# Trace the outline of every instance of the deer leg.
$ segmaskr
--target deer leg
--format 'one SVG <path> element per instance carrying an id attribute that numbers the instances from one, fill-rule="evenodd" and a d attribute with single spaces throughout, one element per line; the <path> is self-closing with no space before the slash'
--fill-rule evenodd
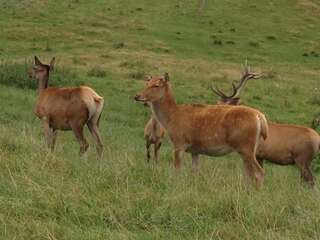
<path id="1" fill-rule="evenodd" d="M 198 163 L 199 155 L 197 154 L 192 153 L 192 168 L 195 172 L 198 168 Z"/>
<path id="2" fill-rule="evenodd" d="M 48 121 L 44 120 L 43 122 L 43 126 L 44 130 L 45 140 L 47 147 L 53 151 L 52 145 L 53 141 L 53 130 L 50 126 Z"/>
<path id="3" fill-rule="evenodd" d="M 150 160 L 150 148 L 151 144 L 149 140 L 149 139 L 146 138 L 146 148 L 147 162 L 151 161 Z"/>
<path id="4" fill-rule="evenodd" d="M 262 168 L 256 159 L 254 152 L 254 150 L 251 151 L 249 150 L 245 151 L 243 151 L 240 153 L 242 160 L 243 158 L 246 174 L 251 180 L 255 181 L 257 188 L 259 188 L 262 184 L 264 176 L 264 172 Z"/>
<path id="5" fill-rule="evenodd" d="M 70 124 L 73 131 L 80 145 L 80 154 L 81 154 L 85 153 L 89 145 L 85 138 L 83 134 L 83 125 L 77 124 Z"/>
<path id="6" fill-rule="evenodd" d="M 295 162 L 297 166 L 298 166 L 300 170 L 301 180 L 305 182 L 311 186 L 314 186 L 314 178 L 310 169 L 310 163 L 311 163 L 310 159 L 312 159 L 312 157 L 304 156 L 300 156 L 295 159 Z"/>
<path id="7" fill-rule="evenodd" d="M 259 158 L 256 158 L 258 162 L 261 167 L 262 169 L 263 167 L 263 159 Z"/>
<path id="8" fill-rule="evenodd" d="M 175 149 L 174 152 L 174 166 L 176 169 L 180 169 L 182 157 L 183 157 L 184 150 Z"/>
<path id="9" fill-rule="evenodd" d="M 158 162 L 158 156 L 159 150 L 161 146 L 162 143 L 159 141 L 155 143 L 154 146 L 154 154 L 156 162 Z"/>
<path id="10" fill-rule="evenodd" d="M 89 121 L 87 124 L 88 127 L 90 132 L 92 135 L 96 143 L 96 148 L 98 156 L 100 157 L 102 156 L 103 148 L 103 147 L 99 130 L 97 124 L 92 121 Z"/>
<path id="11" fill-rule="evenodd" d="M 52 134 L 51 145 L 51 150 L 53 153 L 55 146 L 57 134 L 57 130 L 53 130 Z"/>

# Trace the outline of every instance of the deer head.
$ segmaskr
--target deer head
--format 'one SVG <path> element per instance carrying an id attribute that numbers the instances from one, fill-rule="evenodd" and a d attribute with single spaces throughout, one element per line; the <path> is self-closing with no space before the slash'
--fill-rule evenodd
<path id="1" fill-rule="evenodd" d="M 221 99 L 217 102 L 220 103 L 232 105 L 239 105 L 241 100 L 240 101 L 240 96 L 241 92 L 245 86 L 246 82 L 251 79 L 257 79 L 261 77 L 261 74 L 252 73 L 250 70 L 250 65 L 249 67 L 246 60 L 244 67 L 244 70 L 242 74 L 242 76 L 239 83 L 237 85 L 234 80 L 232 83 L 233 91 L 231 95 L 227 95 L 224 93 L 217 87 L 214 89 L 211 85 L 210 87 L 213 93 L 219 96 L 220 98 Z"/>
<path id="2" fill-rule="evenodd" d="M 164 96 L 165 92 L 166 89 L 168 85 L 167 82 L 169 81 L 169 77 L 168 73 L 165 73 L 164 76 L 157 77 L 153 77 L 149 76 L 146 80 L 147 80 L 147 84 L 144 90 L 136 95 L 134 98 L 137 101 L 145 102 L 149 103 L 154 102 L 160 99 Z"/>
<path id="3" fill-rule="evenodd" d="M 38 80 L 42 80 L 43 79 L 49 75 L 49 73 L 53 71 L 54 67 L 55 58 L 52 58 L 52 59 L 49 65 L 43 64 L 36 55 L 35 57 L 34 55 L 34 65 L 29 69 L 28 74 L 30 78 L 34 78 Z"/>

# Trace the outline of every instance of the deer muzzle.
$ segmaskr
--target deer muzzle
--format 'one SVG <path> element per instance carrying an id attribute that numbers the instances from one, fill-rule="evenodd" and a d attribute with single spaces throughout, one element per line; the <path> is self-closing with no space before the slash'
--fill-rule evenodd
<path id="1" fill-rule="evenodd" d="M 145 102 L 145 100 L 141 95 L 137 94 L 134 98 L 135 101 L 138 101 Z"/>

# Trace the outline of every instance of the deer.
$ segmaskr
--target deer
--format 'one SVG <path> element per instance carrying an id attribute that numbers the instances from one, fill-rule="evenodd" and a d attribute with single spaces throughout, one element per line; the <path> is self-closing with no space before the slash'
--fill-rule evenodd
<path id="1" fill-rule="evenodd" d="M 150 153 L 151 149 L 151 145 L 154 145 L 154 158 L 157 163 L 158 161 L 158 153 L 162 144 L 162 139 L 164 138 L 165 134 L 165 130 L 157 119 L 154 113 L 152 113 L 150 118 L 145 126 L 144 130 L 144 134 L 145 144 L 146 148 L 147 162 L 150 162 L 151 155 Z M 148 75 L 146 76 L 145 76 L 144 80 L 149 81 L 152 77 Z M 144 106 L 149 107 L 150 107 L 148 103 L 144 103 Z"/>
<path id="2" fill-rule="evenodd" d="M 34 56 L 34 66 L 28 70 L 29 77 L 34 78 L 38 81 L 38 94 L 34 110 L 35 115 L 42 121 L 46 145 L 53 153 L 57 135 L 57 130 L 72 130 L 76 138 L 80 145 L 80 155 L 86 152 L 89 146 L 87 141 L 83 134 L 83 129 L 86 124 L 96 143 L 96 148 L 98 156 L 101 157 L 103 149 L 103 145 L 101 140 L 101 136 L 99 130 L 99 122 L 103 108 L 104 102 L 104 98 L 100 96 L 91 88 L 87 86 L 73 87 L 48 87 L 49 77 L 50 74 L 54 69 L 55 58 L 52 59 L 49 65 L 43 64 L 37 56 Z"/>
<path id="3" fill-rule="evenodd" d="M 135 101 L 147 103 L 151 106 L 152 111 L 167 133 L 173 146 L 174 168 L 179 171 L 184 152 L 190 153 L 192 157 L 192 167 L 197 170 L 199 155 L 221 156 L 231 152 L 237 152 L 241 157 L 244 163 L 245 169 L 245 176 L 251 179 L 257 188 L 261 186 L 265 172 L 257 161 L 255 156 L 257 147 L 261 138 L 266 139 L 268 134 L 268 125 L 264 114 L 257 110 L 246 106 L 216 105 L 194 104 L 177 104 L 174 97 L 169 80 L 169 75 L 167 72 L 162 76 L 151 77 L 143 90 L 134 97 Z"/>
<path id="4" fill-rule="evenodd" d="M 314 130 L 310 128 L 296 125 L 273 123 L 275 122 L 268 121 L 269 130 L 268 138 L 261 140 L 257 150 L 256 157 L 262 168 L 264 159 L 265 160 L 278 165 L 296 165 L 300 171 L 301 180 L 312 186 L 314 185 L 314 178 L 310 169 L 310 166 L 313 159 L 319 151 L 320 145 L 320 138 L 318 133 Z M 220 99 L 217 103 L 231 105 L 240 105 L 240 94 L 249 79 L 257 79 L 261 77 L 261 74 L 257 74 L 250 71 L 250 67 L 246 63 L 244 67 L 244 71 L 238 84 L 236 86 L 235 82 L 232 82 L 233 91 L 231 95 L 226 94 L 216 87 L 215 90 L 211 85 L 211 89 L 215 95 L 217 95 Z"/>
<path id="5" fill-rule="evenodd" d="M 163 140 L 165 134 L 165 130 L 156 118 L 154 114 L 153 113 L 145 126 L 144 131 L 144 136 L 146 143 L 146 149 L 147 159 L 148 163 L 150 160 L 151 154 L 150 156 L 151 145 L 154 145 L 154 158 L 157 163 L 158 159 L 158 153 L 162 144 L 162 138 Z"/>

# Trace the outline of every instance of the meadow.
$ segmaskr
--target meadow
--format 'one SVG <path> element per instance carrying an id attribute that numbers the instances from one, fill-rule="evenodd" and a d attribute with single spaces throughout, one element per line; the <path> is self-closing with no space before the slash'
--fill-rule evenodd
<path id="1" fill-rule="evenodd" d="M 320 5 L 319 0 L 237 1 L 207 1 L 201 14 L 197 12 L 198 4 L 195 0 L 132 1 L 126 0 L 89 1 L 79 0 L 14 0 L 8 1 L 0 0 L 0 239 L 212 239 L 320 239 L 320 163 L 318 158 L 313 161 L 313 171 L 317 179 L 314 190 L 300 184 L 299 171 L 293 166 L 283 167 L 265 163 L 266 176 L 263 188 L 258 191 L 245 186 L 241 159 L 235 154 L 217 158 L 201 156 L 199 172 L 194 174 L 191 169 L 191 157 L 185 154 L 182 169 L 178 175 L 174 173 L 170 141 L 166 139 L 161 149 L 159 163 L 146 163 L 143 129 L 150 116 L 150 110 L 132 99 L 144 86 L 144 74 L 160 75 L 167 71 L 171 77 L 171 83 L 178 103 L 214 103 L 218 100 L 208 88 L 213 83 L 228 92 L 232 81 L 240 78 L 243 63 L 246 59 L 256 72 L 264 72 L 264 77 L 249 83 L 242 95 L 242 102 L 263 111 L 271 121 L 309 126 L 314 118 L 320 116 L 320 41 L 319 23 Z M 51 153 L 45 149 L 44 139 L 40 122 L 33 113 L 37 92 L 37 81 L 27 78 L 26 69 L 31 66 L 34 54 L 47 63 L 56 56 L 56 67 L 49 81 L 50 86 L 71 86 L 89 85 L 105 98 L 105 105 L 100 125 L 105 149 L 102 160 L 97 160 L 93 139 L 85 132 L 90 144 L 89 151 L 82 157 L 78 156 L 79 146 L 71 132 L 59 132 L 55 152 Z"/>

